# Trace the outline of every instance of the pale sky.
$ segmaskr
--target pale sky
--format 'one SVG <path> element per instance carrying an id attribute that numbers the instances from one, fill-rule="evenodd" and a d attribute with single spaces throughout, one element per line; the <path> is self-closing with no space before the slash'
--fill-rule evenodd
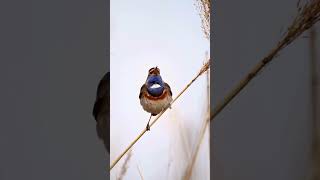
<path id="1" fill-rule="evenodd" d="M 111 51 L 111 128 L 111 150 L 110 161 L 112 162 L 145 127 L 150 114 L 144 111 L 140 105 L 138 96 L 140 88 L 146 79 L 148 70 L 157 65 L 160 69 L 163 80 L 170 85 L 173 93 L 173 99 L 199 71 L 205 61 L 205 53 L 209 51 L 209 41 L 205 38 L 201 28 L 201 21 L 194 1 L 190 0 L 168 1 L 170 0 L 156 1 L 141 0 L 136 1 L 126 0 L 111 0 L 111 17 L 110 22 L 111 28 L 110 43 Z M 190 152 L 194 145 L 206 112 L 207 86 L 206 75 L 203 75 L 187 90 L 159 120 L 132 148 L 132 156 L 128 164 L 128 169 L 123 179 L 140 179 L 138 168 L 140 169 L 144 179 L 179 179 L 182 175 L 189 158 Z M 201 170 L 201 179 L 209 179 L 209 155 L 208 136 L 206 136 L 198 161 L 197 170 Z M 120 170 L 126 156 L 110 172 L 111 180 L 119 176 Z"/>

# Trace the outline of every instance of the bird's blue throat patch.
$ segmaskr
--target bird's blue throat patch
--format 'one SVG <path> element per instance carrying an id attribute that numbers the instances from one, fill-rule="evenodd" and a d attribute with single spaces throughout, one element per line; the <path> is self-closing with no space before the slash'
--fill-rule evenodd
<path id="1" fill-rule="evenodd" d="M 163 93 L 164 89 L 164 84 L 162 80 L 161 76 L 157 75 L 151 75 L 147 80 L 147 89 L 149 94 L 156 97 L 161 95 Z"/>

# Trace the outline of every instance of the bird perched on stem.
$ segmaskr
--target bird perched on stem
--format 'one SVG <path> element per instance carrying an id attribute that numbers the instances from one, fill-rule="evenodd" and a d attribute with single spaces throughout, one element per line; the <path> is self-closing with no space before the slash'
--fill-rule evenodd
<path id="1" fill-rule="evenodd" d="M 140 90 L 139 99 L 140 99 L 140 103 L 145 111 L 151 113 L 150 117 L 147 124 L 146 128 L 149 132 L 150 128 L 149 123 L 152 116 L 156 116 L 158 114 L 163 110 L 170 106 L 172 99 L 172 92 L 170 86 L 162 80 L 160 73 L 160 69 L 158 67 L 154 67 L 149 70 L 147 78 L 145 82 L 142 86 Z"/>
<path id="2" fill-rule="evenodd" d="M 109 136 L 110 128 L 110 74 L 108 71 L 100 81 L 97 89 L 96 98 L 93 109 L 92 113 L 96 121 L 96 129 L 98 137 L 102 140 L 108 153 L 110 153 L 110 144 L 109 146 L 110 139 L 109 141 L 110 134 Z"/>

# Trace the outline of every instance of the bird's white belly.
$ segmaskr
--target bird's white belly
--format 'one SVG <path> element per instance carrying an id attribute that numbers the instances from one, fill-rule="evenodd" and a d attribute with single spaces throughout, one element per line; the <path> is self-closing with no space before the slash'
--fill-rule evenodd
<path id="1" fill-rule="evenodd" d="M 153 114 L 158 114 L 171 103 L 172 99 L 172 97 L 171 96 L 167 96 L 163 99 L 155 100 L 148 99 L 144 97 L 140 99 L 140 103 L 145 111 L 146 111 Z"/>

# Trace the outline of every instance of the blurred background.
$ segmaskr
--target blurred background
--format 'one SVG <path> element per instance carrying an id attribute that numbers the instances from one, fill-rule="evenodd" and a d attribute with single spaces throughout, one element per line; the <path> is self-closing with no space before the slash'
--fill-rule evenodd
<path id="1" fill-rule="evenodd" d="M 211 178 L 222 180 L 271 180 L 296 180 L 307 179 L 311 178 L 312 153 L 312 144 L 314 123 L 312 105 L 314 98 L 312 94 L 312 71 L 310 45 L 310 36 L 308 32 L 304 34 L 305 38 L 300 38 L 288 47 L 281 51 L 280 55 L 259 74 L 248 85 L 215 119 L 211 126 Z M 281 33 L 285 32 L 297 13 L 297 1 L 287 0 L 279 1 L 275 0 L 265 1 L 255 1 L 246 0 L 242 1 L 215 1 L 213 5 L 212 54 L 214 61 L 214 68 L 211 72 L 213 84 L 211 90 L 211 103 L 214 107 L 249 71 L 257 63 L 274 47 L 280 39 Z M 319 35 L 314 42 L 320 42 Z M 320 57 L 318 45 L 316 54 Z M 319 24 L 316 30 L 319 34 Z"/>
<path id="2" fill-rule="evenodd" d="M 1 89 L 0 87 L 0 180 L 16 180 L 20 179 L 33 180 L 70 180 L 74 179 L 81 180 L 93 179 L 98 180 L 105 180 L 107 174 L 106 167 L 109 161 L 106 155 L 103 144 L 96 136 L 95 121 L 92 115 L 92 110 L 96 95 L 97 86 L 100 79 L 108 69 L 109 65 L 108 60 L 108 12 L 107 1 L 101 0 L 33 0 L 21 4 L 15 1 L 3 7 L 11 12 L 3 16 L 7 18 L 2 26 L 5 33 L 1 32 L 1 44 L 5 43 L 1 48 L 0 75 Z"/>
<path id="3" fill-rule="evenodd" d="M 138 97 L 141 88 L 147 77 L 149 68 L 159 66 L 163 80 L 170 85 L 174 98 L 191 81 L 200 70 L 206 60 L 206 53 L 210 53 L 210 45 L 203 32 L 199 10 L 194 0 L 183 1 L 149 1 L 111 0 L 110 29 L 111 33 L 110 40 L 111 94 L 111 138 L 110 142 L 111 146 L 110 163 L 112 163 L 146 126 L 150 114 L 143 110 Z M 192 160 L 192 156 L 204 121 L 208 114 L 209 103 L 208 74 L 204 74 L 187 90 L 159 120 L 133 147 L 131 152 L 124 156 L 111 171 L 111 179 L 156 179 L 182 179 L 188 166 Z M 190 179 L 209 179 L 209 138 L 207 130 Z"/>

